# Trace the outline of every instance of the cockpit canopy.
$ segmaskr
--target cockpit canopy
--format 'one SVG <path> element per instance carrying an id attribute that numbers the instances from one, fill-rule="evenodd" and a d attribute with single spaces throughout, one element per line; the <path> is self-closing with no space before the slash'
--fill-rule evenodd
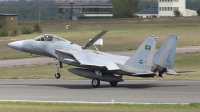
<path id="1" fill-rule="evenodd" d="M 54 35 L 49 34 L 45 34 L 43 35 L 42 35 L 34 39 L 36 41 L 64 41 L 66 40 L 62 38 Z"/>

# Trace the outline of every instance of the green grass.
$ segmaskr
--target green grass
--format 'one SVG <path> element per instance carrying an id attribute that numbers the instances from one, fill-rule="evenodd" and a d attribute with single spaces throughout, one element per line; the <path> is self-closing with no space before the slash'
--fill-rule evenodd
<path id="1" fill-rule="evenodd" d="M 52 79 L 56 77 L 54 75 L 56 71 L 55 64 L 53 63 L 48 63 L 50 64 L 43 65 L 39 65 L 25 66 L 21 66 L 9 68 L 0 68 L 1 73 L 0 74 L 0 78 L 18 79 Z M 84 78 L 74 75 L 66 70 L 71 67 L 73 66 L 69 66 L 64 64 L 64 68 L 59 71 L 60 72 L 62 76 L 61 75 L 61 79 L 82 79 Z"/>
<path id="2" fill-rule="evenodd" d="M 188 104 L 87 104 L 67 103 L 49 103 L 21 102 L 0 102 L 0 112 L 199 112 L 200 104 L 196 103 Z"/>
<path id="3" fill-rule="evenodd" d="M 161 80 L 200 80 L 200 58 L 200 53 L 186 53 L 184 54 L 177 54 L 175 58 L 174 70 L 178 72 L 180 72 L 183 74 L 180 76 L 171 76 L 169 75 L 164 78 L 148 78 L 146 79 Z M 44 65 L 43 65 L 21 66 L 9 68 L 0 68 L 0 78 L 19 79 L 32 79 L 37 78 L 35 79 L 41 78 L 50 79 L 55 78 L 54 76 L 55 70 L 56 72 L 55 64 L 51 63 Z M 69 66 L 65 64 L 63 69 L 60 69 L 60 73 L 62 74 L 61 79 L 84 79 L 84 78 L 77 76 L 67 71 L 67 69 L 72 67 L 74 66 Z M 140 80 L 145 78 L 139 78 L 127 76 L 124 76 L 123 79 L 136 79 Z"/>
<path id="4" fill-rule="evenodd" d="M 178 47 L 187 46 L 199 46 L 200 44 L 199 32 L 200 26 L 200 17 L 192 17 L 188 19 L 190 20 L 184 21 L 184 20 L 189 18 L 173 18 L 143 19 L 123 19 L 101 20 L 95 20 L 75 21 L 72 23 L 72 29 L 66 30 L 65 27 L 67 24 L 71 24 L 69 21 L 59 21 L 43 22 L 41 23 L 43 31 L 43 33 L 36 33 L 28 35 L 21 35 L 14 37 L 0 37 L 0 59 L 10 59 L 19 58 L 30 57 L 30 55 L 12 49 L 7 47 L 7 43 L 18 40 L 31 39 L 36 37 L 44 33 L 52 34 L 57 35 L 80 45 L 84 45 L 91 38 L 97 35 L 101 31 L 106 29 L 110 31 L 103 36 L 104 42 L 103 46 L 98 48 L 103 51 L 124 50 L 133 50 L 138 48 L 140 44 L 144 41 L 148 34 L 155 35 L 159 37 L 157 44 L 157 48 L 161 46 L 168 36 L 167 34 L 174 34 L 180 36 Z M 19 27 L 27 26 L 28 27 L 32 27 L 35 22 L 19 22 Z"/>

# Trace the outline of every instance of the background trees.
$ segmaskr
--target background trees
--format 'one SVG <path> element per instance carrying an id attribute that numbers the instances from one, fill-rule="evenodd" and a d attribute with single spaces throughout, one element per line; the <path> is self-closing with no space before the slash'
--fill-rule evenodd
<path id="1" fill-rule="evenodd" d="M 197 12 L 198 16 L 200 16 L 200 9 L 198 9 Z"/>
<path id="2" fill-rule="evenodd" d="M 182 16 L 180 11 L 176 10 L 174 12 L 174 16 L 177 17 Z"/>
<path id="3" fill-rule="evenodd" d="M 12 1 L 8 2 L 0 2 L 0 13 L 5 13 L 18 14 L 18 20 L 21 21 L 34 21 L 38 20 L 39 10 L 40 8 L 41 10 L 41 20 L 47 20 L 58 19 L 57 16 L 58 12 L 58 8 L 55 4 L 55 1 L 51 0 L 35 0 L 28 2 L 24 1 L 16 2 Z M 113 9 L 113 13 L 115 18 L 129 18 L 133 17 L 133 13 L 140 10 L 155 6 L 158 6 L 158 0 L 108 0 L 108 3 L 112 3 L 114 8 Z M 198 11 L 200 15 L 200 0 L 186 0 L 186 6 L 188 9 L 197 10 L 199 10 Z"/>
<path id="4" fill-rule="evenodd" d="M 114 18 L 129 18 L 133 17 L 133 13 L 137 11 L 138 11 L 139 1 L 140 0 L 110 0 L 110 3 L 113 4 L 113 10 Z"/>
<path id="5" fill-rule="evenodd" d="M 40 0 L 42 1 L 36 0 L 34 1 L 28 2 L 22 1 L 16 2 L 12 1 L 8 2 L 4 2 L 0 4 L 0 13 L 5 13 L 18 14 L 18 20 L 21 21 L 27 21 L 38 20 L 39 10 L 40 7 L 41 9 L 41 20 L 50 20 L 54 18 L 58 12 L 58 10 L 57 6 L 56 6 L 54 1 L 46 1 Z"/>

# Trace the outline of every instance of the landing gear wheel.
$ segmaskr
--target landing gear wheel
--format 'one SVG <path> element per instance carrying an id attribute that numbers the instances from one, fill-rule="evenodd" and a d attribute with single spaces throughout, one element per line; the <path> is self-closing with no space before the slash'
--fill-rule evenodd
<path id="1" fill-rule="evenodd" d="M 91 81 L 93 87 L 99 87 L 100 83 L 100 80 L 96 78 L 97 79 L 92 79 L 92 83 Z"/>
<path id="2" fill-rule="evenodd" d="M 60 73 L 58 73 L 59 71 L 60 66 L 62 66 L 61 62 L 60 61 L 55 59 L 56 63 L 56 69 L 55 78 L 58 79 L 61 77 Z"/>
<path id="3" fill-rule="evenodd" d="M 56 79 L 59 79 L 61 75 L 59 74 L 61 73 L 56 73 L 55 76 Z"/>
<path id="4" fill-rule="evenodd" d="M 118 82 L 110 82 L 110 85 L 114 87 L 115 86 L 116 86 Z"/>

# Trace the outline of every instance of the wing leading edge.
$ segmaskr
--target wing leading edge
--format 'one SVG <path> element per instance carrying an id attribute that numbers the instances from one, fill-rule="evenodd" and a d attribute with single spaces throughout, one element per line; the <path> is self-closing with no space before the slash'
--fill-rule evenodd
<path id="1" fill-rule="evenodd" d="M 103 55 L 99 54 L 96 53 L 89 50 L 77 51 L 69 51 L 58 49 L 57 48 L 56 52 L 58 56 L 60 59 L 64 59 L 66 57 L 62 57 L 63 54 L 66 54 L 74 56 L 75 59 L 82 65 L 94 66 L 105 67 L 109 70 L 117 70 L 121 69 L 114 63 L 116 62 L 114 62 L 107 57 Z"/>

